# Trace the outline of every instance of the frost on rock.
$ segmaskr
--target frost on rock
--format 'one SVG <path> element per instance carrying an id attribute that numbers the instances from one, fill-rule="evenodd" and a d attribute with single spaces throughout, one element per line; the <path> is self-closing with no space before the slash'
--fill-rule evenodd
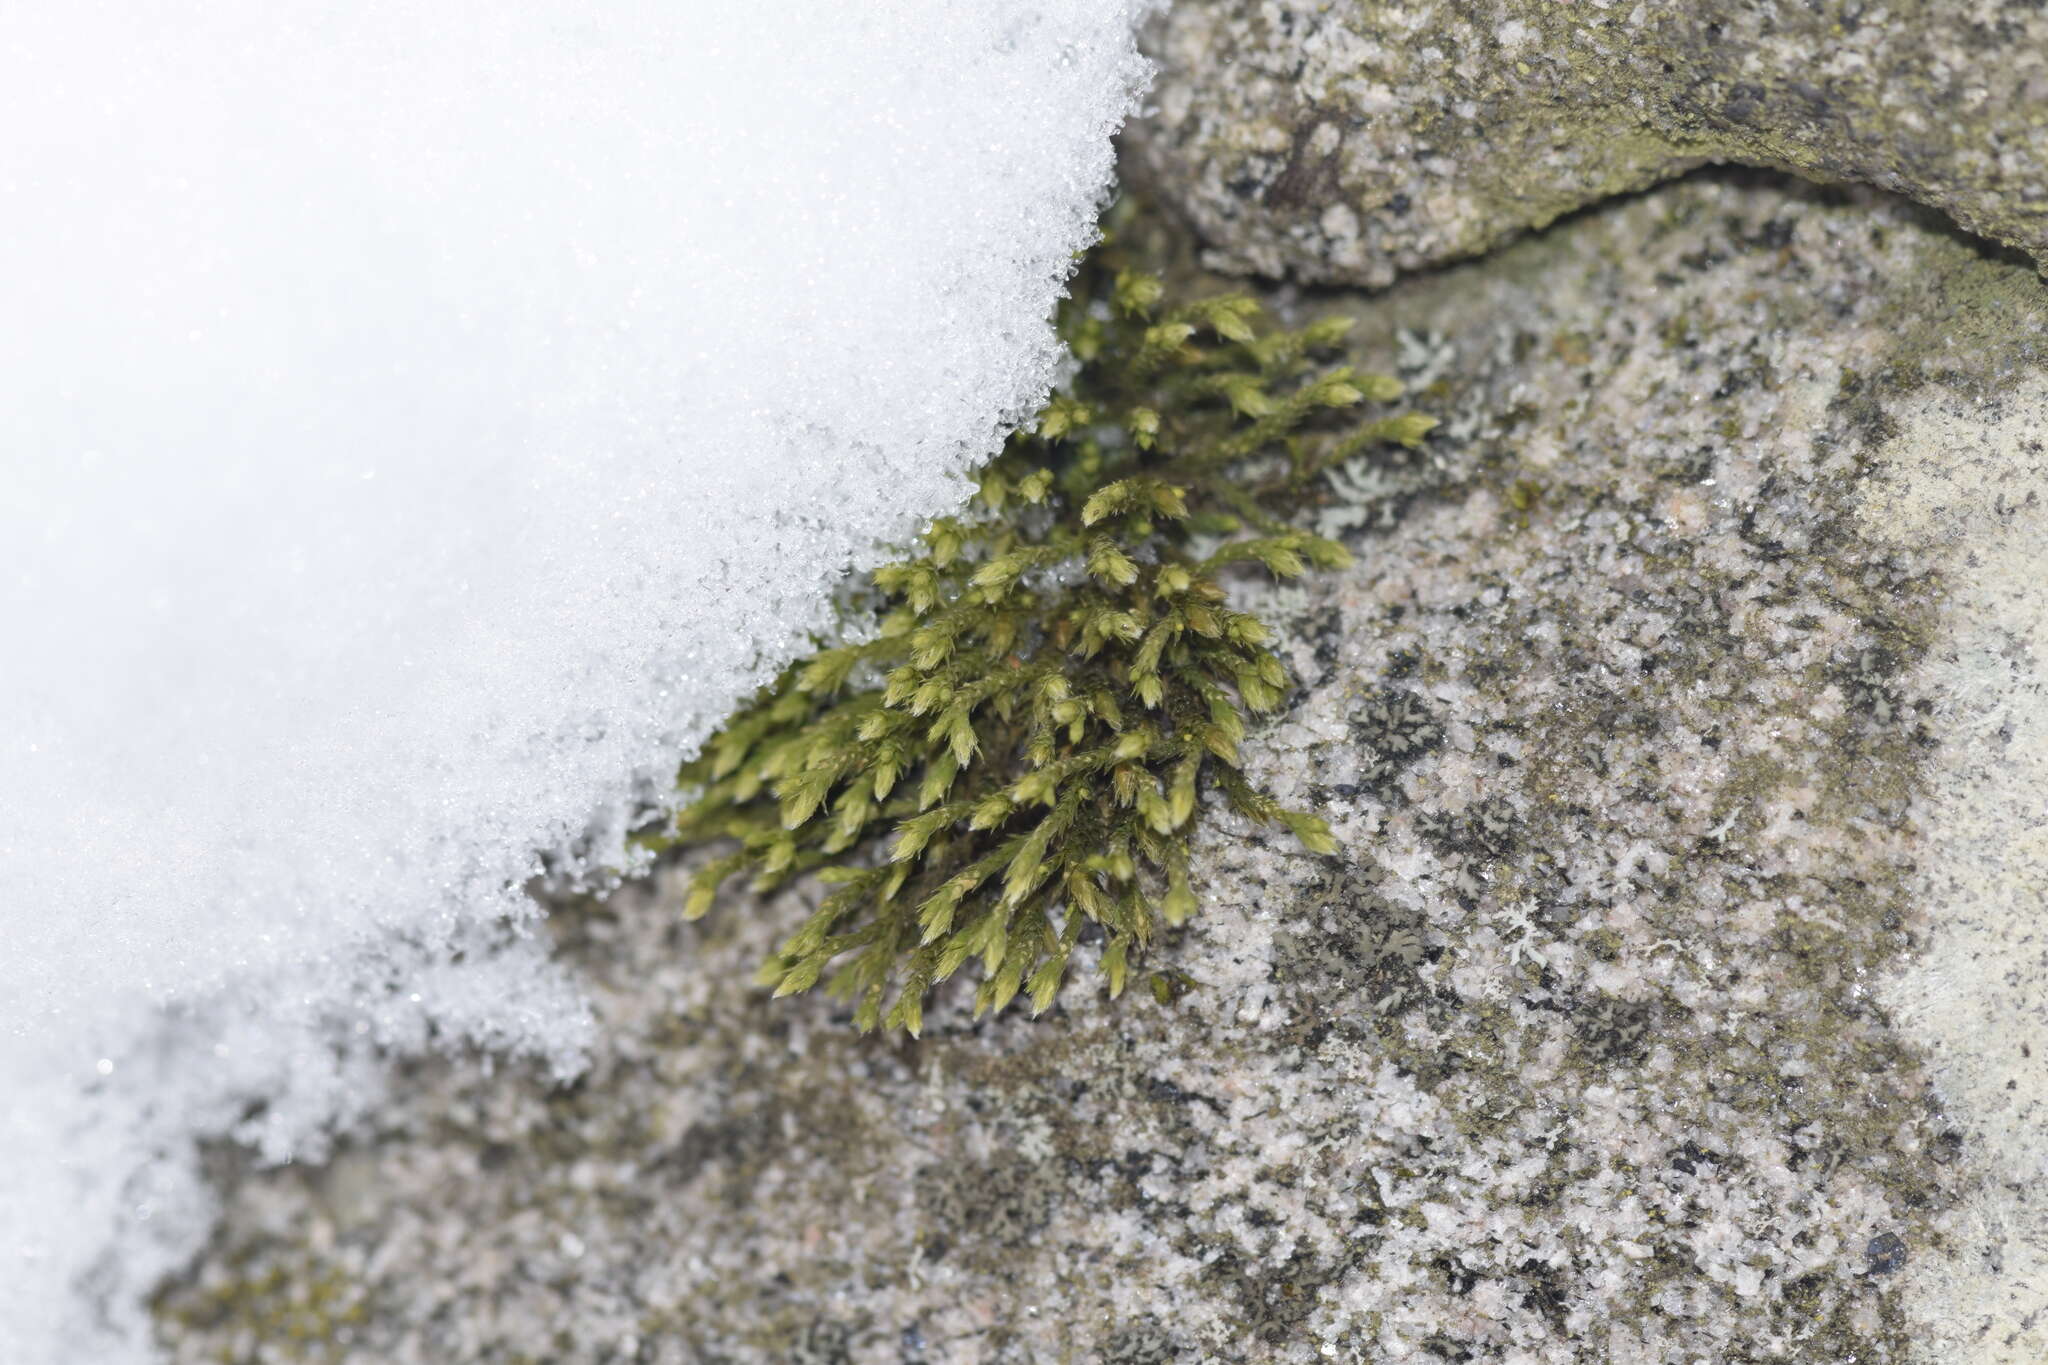
<path id="1" fill-rule="evenodd" d="M 139 1296 L 204 1225 L 194 1139 L 231 1134 L 284 1158 L 374 1099 L 374 1051 L 439 1043 L 527 1051 L 568 1069 L 588 1042 L 587 1013 L 535 945 L 522 889 L 550 850 L 587 869 L 617 864 L 623 825 L 730 705 L 800 644 L 835 576 L 958 497 L 958 477 L 1041 399 L 1058 357 L 1048 315 L 1111 171 L 1110 141 L 1146 74 L 1129 41 L 1137 0 L 745 4 L 226 3 L 31 7 L 11 16 L 0 58 L 0 298 L 0 918 L 0 1359 L 24 1363 L 137 1358 Z"/>

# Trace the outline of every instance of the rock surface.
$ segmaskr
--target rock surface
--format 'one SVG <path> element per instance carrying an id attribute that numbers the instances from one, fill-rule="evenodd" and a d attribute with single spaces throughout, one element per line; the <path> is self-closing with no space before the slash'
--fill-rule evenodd
<path id="1" fill-rule="evenodd" d="M 1937 207 L 1967 229 L 2026 251 L 2048 266 L 2048 12 L 2029 0 L 1949 0 L 1894 7 L 1847 0 L 1794 4 L 1677 3 L 1672 0 L 1412 0 L 1399 4 L 1294 0 L 1181 0 L 1156 24 L 1149 47 L 1163 63 L 1154 98 L 1159 115 L 1128 134 L 1138 165 L 1198 225 L 1223 268 L 1381 286 L 1401 271 L 1478 252 L 1581 207 L 1711 161 L 1783 168 L 1817 181 L 1870 183 Z"/>
<path id="2" fill-rule="evenodd" d="M 1970 1130 L 1974 1191 L 1947 1229 L 1957 1255 L 1919 1277 L 1912 1294 L 1930 1360 L 2048 1361 L 2048 998 L 2048 586 L 2048 381 L 2031 365 L 2000 378 L 1990 401 L 1973 401 L 1937 386 L 1887 406 L 1893 423 L 1872 479 L 1857 500 L 1859 521 L 1909 554 L 1939 556 L 1949 563 L 1941 631 L 1909 680 L 1909 690 L 1934 701 L 1931 729 L 1941 738 L 1922 780 L 1924 838 L 1913 894 L 1931 924 L 1930 943 L 1879 995 L 1932 1059 L 1941 1094 Z"/>
<path id="3" fill-rule="evenodd" d="M 2005 1186 L 2041 1169 L 2043 946 L 2025 927 L 2043 888 L 2044 595 L 2048 299 L 2039 280 L 1893 199 L 1725 175 L 1690 179 L 1380 297 L 1292 300 L 1359 311 L 1361 358 L 1399 371 L 1445 424 L 1422 456 L 1361 467 L 1317 514 L 1359 550 L 1357 567 L 1308 591 L 1247 590 L 1290 625 L 1301 698 L 1247 750 L 1278 796 L 1328 813 L 1344 848 L 1320 860 L 1260 831 L 1224 827 L 1204 852 L 1205 910 L 1152 961 L 1171 1000 L 1100 1001 L 1085 970 L 1040 1021 L 936 1010 L 921 1043 L 857 1038 L 827 1000 L 764 1001 L 744 977 L 801 908 L 793 896 L 682 924 L 673 874 L 557 916 L 563 951 L 594 992 L 606 1048 L 572 1089 L 450 1062 L 414 1066 L 390 1108 L 324 1167 L 262 1171 L 222 1156 L 227 1219 L 213 1248 L 157 1305 L 176 1362 L 1351 1362 L 2036 1361 L 2043 1358 L 2040 1208 Z"/>

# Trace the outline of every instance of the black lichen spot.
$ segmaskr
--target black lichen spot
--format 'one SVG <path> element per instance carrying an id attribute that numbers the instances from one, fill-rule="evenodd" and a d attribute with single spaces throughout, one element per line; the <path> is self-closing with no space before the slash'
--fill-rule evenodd
<path id="1" fill-rule="evenodd" d="M 1785 1302 L 1797 1317 L 1815 1319 L 1823 1317 L 1828 1299 L 1827 1292 L 1831 1286 L 1830 1278 L 1824 1271 L 1813 1271 L 1786 1282 L 1783 1292 Z"/>
<path id="2" fill-rule="evenodd" d="M 1301 627 L 1302 636 L 1311 646 L 1313 659 L 1318 672 L 1309 687 L 1320 687 L 1335 674 L 1340 664 L 1340 653 L 1344 635 L 1344 619 L 1341 611 L 1331 606 L 1317 610 L 1304 620 Z M 1306 694 L 1306 689 L 1296 689 L 1294 699 L 1296 703 Z"/>
<path id="3" fill-rule="evenodd" d="M 1168 1332 L 1150 1314 L 1136 1321 L 1119 1327 L 1106 1343 L 1102 1359 L 1106 1365 L 1164 1365 L 1185 1358 L 1185 1348 L 1178 1339 Z"/>
<path id="4" fill-rule="evenodd" d="M 1323 1286 L 1341 1276 L 1341 1268 L 1320 1266 L 1305 1252 L 1296 1252 L 1285 1265 L 1275 1268 L 1246 1262 L 1236 1251 L 1227 1251 L 1205 1269 L 1204 1278 L 1227 1286 L 1227 1296 L 1240 1316 L 1239 1327 L 1246 1337 L 1273 1346 L 1287 1341 L 1299 1331 L 1301 1323 L 1313 1312 Z"/>
<path id="5" fill-rule="evenodd" d="M 1867 1266 L 1872 1273 L 1881 1275 L 1892 1273 L 1905 1265 L 1909 1257 L 1906 1243 L 1896 1233 L 1886 1232 L 1872 1239 L 1867 1245 L 1865 1251 Z"/>
<path id="6" fill-rule="evenodd" d="M 936 1235 L 927 1243 L 926 1256 L 935 1260 L 957 1248 L 969 1264 L 982 1268 L 1000 1264 L 1004 1254 L 1031 1245 L 1049 1224 L 1057 1195 L 1055 1171 L 1008 1151 L 986 1161 L 935 1168 L 920 1187 L 919 1200 L 925 1224 Z"/>
<path id="7" fill-rule="evenodd" d="M 1753 119 L 1765 102 L 1765 92 L 1761 86 L 1746 83 L 1735 86 L 1723 108 L 1723 116 L 1732 123 L 1746 123 Z"/>
<path id="8" fill-rule="evenodd" d="M 1296 125 L 1287 164 L 1265 191 L 1263 203 L 1270 208 L 1281 211 L 1294 211 L 1331 199 L 1336 189 L 1336 169 L 1338 158 L 1335 152 L 1316 154 L 1309 149 L 1326 121 L 1319 117 L 1311 117 Z"/>
<path id="9" fill-rule="evenodd" d="M 1747 369 L 1729 370 L 1711 396 L 1717 400 L 1724 400 L 1754 385 L 1756 378 L 1755 372 Z"/>
<path id="10" fill-rule="evenodd" d="M 789 1357 L 790 1365 L 852 1365 L 852 1331 L 845 1324 L 821 1318 L 813 1321 Z"/>
<path id="11" fill-rule="evenodd" d="M 1669 1165 L 1674 1169 L 1688 1175 L 1698 1175 L 1702 1166 L 1717 1166 L 1721 1160 L 1719 1156 L 1702 1148 L 1696 1141 L 1689 1140 L 1674 1151 L 1669 1159 Z"/>
<path id="12" fill-rule="evenodd" d="M 1415 829 L 1421 838 L 1440 853 L 1450 853 L 1456 851 L 1459 842 L 1461 822 L 1456 814 L 1438 809 L 1421 811 L 1415 818 Z"/>
<path id="13" fill-rule="evenodd" d="M 1791 220 L 1774 217 L 1762 224 L 1755 233 L 1737 238 L 1746 246 L 1755 249 L 1779 250 L 1791 245 L 1795 231 L 1795 225 Z"/>
<path id="14" fill-rule="evenodd" d="M 1368 785 L 1385 790 L 1412 763 L 1441 746 L 1445 732 L 1418 695 L 1405 690 L 1384 690 L 1366 698 L 1349 720 L 1353 737 L 1373 756 L 1364 776 Z"/>
<path id="15" fill-rule="evenodd" d="M 1479 1276 L 1452 1257 L 1447 1255 L 1436 1259 L 1433 1266 L 1444 1275 L 1448 1292 L 1455 1297 L 1461 1297 L 1470 1293 L 1479 1280 Z"/>
<path id="16" fill-rule="evenodd" d="M 1834 424 L 1843 430 L 1855 450 L 1866 452 L 1873 451 L 1898 435 L 1901 429 L 1887 410 L 1884 400 L 1887 391 L 1898 385 L 1889 375 L 1865 376 L 1853 370 L 1844 370 L 1837 392 L 1828 405 L 1828 415 Z"/>
<path id="17" fill-rule="evenodd" d="M 1416 818 L 1417 832 L 1441 855 L 1496 860 L 1508 857 L 1520 847 L 1523 839 L 1521 822 L 1512 805 L 1498 797 L 1481 801 L 1454 815 L 1440 810 L 1426 812 Z"/>
<path id="18" fill-rule="evenodd" d="M 1713 476 L 1716 464 L 1716 454 L 1713 446 L 1703 445 L 1653 466 L 1652 472 L 1659 478 L 1689 484 L 1698 484 Z"/>
<path id="19" fill-rule="evenodd" d="M 1627 1001 L 1603 996 L 1598 1003 L 1580 1013 L 1576 1020 L 1576 1030 L 1583 1046 L 1593 1056 L 1609 1064 L 1627 1064 L 1640 1061 L 1647 1053 L 1656 1013 L 1654 1007 L 1647 1003 Z"/>
<path id="20" fill-rule="evenodd" d="M 1880 727 L 1889 726 L 1907 711 L 1907 703 L 1898 683 L 1904 666 L 1894 650 L 1881 645 L 1858 650 L 1834 671 L 1844 693 L 1845 705 L 1850 712 Z"/>
<path id="21" fill-rule="evenodd" d="M 1569 1331 L 1567 1318 L 1569 1294 L 1563 1277 L 1556 1268 L 1534 1258 L 1524 1260 L 1518 1268 L 1518 1276 L 1523 1285 L 1525 1307 L 1540 1313 L 1550 1327 L 1553 1334 L 1562 1335 Z"/>
<path id="22" fill-rule="evenodd" d="M 1336 1005 L 1351 1014 L 1394 1016 L 1422 999 L 1416 972 L 1433 956 L 1425 937 L 1425 922 L 1415 913 L 1390 904 L 1362 877 L 1348 873 L 1335 884 L 1317 912 L 1276 935 L 1274 943 L 1274 974 L 1327 1005 Z"/>
<path id="23" fill-rule="evenodd" d="M 1259 196 L 1265 188 L 1263 182 L 1256 176 L 1249 173 L 1243 173 L 1226 182 L 1226 187 L 1233 195 L 1243 200 L 1252 200 Z"/>

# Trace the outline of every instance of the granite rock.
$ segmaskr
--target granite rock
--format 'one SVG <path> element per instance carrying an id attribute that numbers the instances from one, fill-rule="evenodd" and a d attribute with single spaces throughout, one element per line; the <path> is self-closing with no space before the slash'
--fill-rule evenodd
<path id="1" fill-rule="evenodd" d="M 2013 1181 L 2038 1171 L 2048 969 L 2025 923 L 2043 888 L 2044 602 L 2048 299 L 2038 278 L 1892 197 L 1725 174 L 1691 178 L 1380 296 L 1275 294 L 1283 311 L 1356 310 L 1360 359 L 1399 372 L 1444 424 L 1422 454 L 1374 460 L 1334 481 L 1316 519 L 1356 547 L 1356 567 L 1306 589 L 1241 588 L 1286 626 L 1299 697 L 1246 751 L 1281 798 L 1328 814 L 1343 846 L 1331 859 L 1221 818 L 1200 852 L 1204 911 L 1149 961 L 1161 986 L 1110 1004 L 1081 970 L 1046 1017 L 974 1020 L 949 996 L 917 1042 L 856 1036 L 829 1000 L 764 1000 L 746 973 L 802 911 L 805 889 L 683 923 L 680 867 L 555 915 L 562 953 L 593 993 L 605 1046 L 571 1088 L 465 1061 L 411 1063 L 388 1105 L 326 1165 L 266 1170 L 221 1153 L 222 1231 L 156 1308 L 174 1362 L 1501 1362 L 1505 1365 L 2041 1359 L 2043 1216 Z"/>
<path id="2" fill-rule="evenodd" d="M 1674 3 L 1670 0 L 1411 0 L 1398 4 L 1296 0 L 1182 0 L 1155 24 L 1149 47 L 1161 62 L 1155 116 L 1127 134 L 1136 164 L 1200 229 L 1223 268 L 1380 286 L 1400 272 L 1475 253 L 1611 195 L 1640 189 L 1708 161 L 1775 167 L 1818 181 L 1874 184 L 1936 207 L 1969 230 L 2048 260 L 2048 12 L 2030 0 L 1950 0 L 1891 6 L 1846 0 L 1793 4 Z"/>

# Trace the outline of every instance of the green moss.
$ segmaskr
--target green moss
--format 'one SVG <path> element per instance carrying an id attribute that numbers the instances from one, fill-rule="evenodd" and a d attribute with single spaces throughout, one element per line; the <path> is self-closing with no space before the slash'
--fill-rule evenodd
<path id="1" fill-rule="evenodd" d="M 857 1024 L 919 1030 L 926 993 L 971 962 L 981 967 L 976 1010 L 1000 1010 L 1022 991 L 1043 1011 L 1084 938 L 1101 937 L 1100 967 L 1114 996 L 1158 931 L 1193 912 L 1187 845 L 1207 791 L 1253 822 L 1283 824 L 1312 852 L 1334 848 L 1321 819 L 1284 808 L 1244 778 L 1237 761 L 1248 717 L 1277 708 L 1291 684 L 1260 621 L 1227 605 L 1222 578 L 1248 568 L 1286 578 L 1347 563 L 1344 548 L 1287 520 L 1326 471 L 1382 443 L 1417 444 L 1433 422 L 1399 412 L 1360 424 L 1352 409 L 1401 397 L 1398 380 L 1325 363 L 1349 330 L 1348 318 L 1273 331 L 1251 298 L 1230 293 L 1163 310 L 1158 278 L 1118 268 L 1109 247 L 1084 266 L 1059 322 L 1079 371 L 979 477 L 974 511 L 933 522 L 916 553 L 876 570 L 858 598 L 871 602 L 863 641 L 820 649 L 742 709 L 680 777 L 694 798 L 653 846 L 725 844 L 694 880 L 686 914 L 707 913 L 726 879 L 750 871 L 757 891 L 809 874 L 835 888 L 763 968 L 759 980 L 785 995 L 819 983 L 855 1002 Z"/>

